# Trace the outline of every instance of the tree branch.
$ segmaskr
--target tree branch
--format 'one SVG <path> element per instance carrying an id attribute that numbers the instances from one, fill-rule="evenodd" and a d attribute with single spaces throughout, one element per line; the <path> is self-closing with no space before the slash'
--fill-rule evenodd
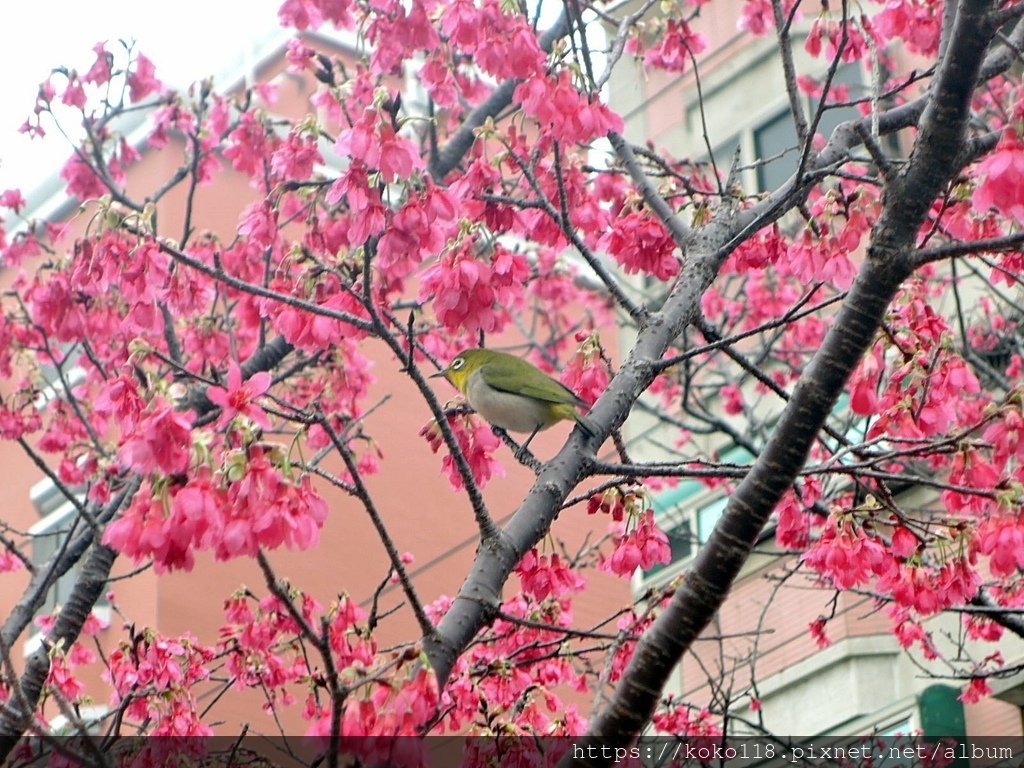
<path id="1" fill-rule="evenodd" d="M 495 88 L 487 99 L 466 116 L 462 124 L 445 146 L 438 151 L 431 159 L 428 170 L 432 178 L 439 183 L 456 167 L 476 140 L 475 130 L 482 126 L 489 118 L 493 118 L 513 103 L 513 95 L 516 87 L 523 81 L 513 78 L 503 82 Z M 568 34 L 570 25 L 567 12 L 563 7 L 563 11 L 556 23 L 541 36 L 538 41 L 541 48 L 545 53 L 550 53 L 556 41 Z"/>
<path id="2" fill-rule="evenodd" d="M 0 709 L 0 762 L 4 761 L 18 742 L 29 725 L 50 669 L 50 651 L 56 647 L 65 651 L 76 641 L 95 604 L 105 590 L 109 574 L 117 555 L 116 551 L 104 545 L 96 545 L 87 559 L 67 601 L 61 610 L 54 625 L 39 647 L 26 661 L 26 665 L 18 683 L 19 692 L 12 696 Z M 138 478 L 133 478 L 117 497 L 109 504 L 107 512 L 111 515 L 133 496 L 141 483 Z M 12 647 L 4 641 L 2 647 Z"/>
<path id="3" fill-rule="evenodd" d="M 950 159 L 960 157 L 970 110 L 970 98 L 981 70 L 985 48 L 995 31 L 986 16 L 992 4 L 984 0 L 967 0 L 960 7 L 950 42 L 950 54 L 940 64 L 931 99 L 925 107 L 919 124 L 919 138 L 904 173 L 888 183 L 881 217 L 873 232 L 868 255 L 829 333 L 800 378 L 774 432 L 748 474 L 731 495 L 722 516 L 672 600 L 640 642 L 608 708 L 592 722 L 582 745 L 622 746 L 630 743 L 648 722 L 669 673 L 715 615 L 780 498 L 791 485 L 852 370 L 873 341 L 889 303 L 914 266 L 909 256 L 918 230 L 932 202 L 959 169 Z M 569 760 L 562 764 L 596 765 L 601 762 Z"/>

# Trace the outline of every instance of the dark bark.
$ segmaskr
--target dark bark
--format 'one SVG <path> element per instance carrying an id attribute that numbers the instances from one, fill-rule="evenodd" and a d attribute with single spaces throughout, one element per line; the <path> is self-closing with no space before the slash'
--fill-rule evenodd
<path id="1" fill-rule="evenodd" d="M 50 667 L 49 650 L 57 647 L 66 649 L 76 641 L 93 607 L 106 588 L 107 578 L 118 553 L 108 547 L 100 545 L 93 548 L 72 591 L 67 604 L 63 606 L 52 629 L 38 649 L 27 659 L 25 669 L 9 699 L 0 709 L 0 763 L 4 760 L 16 745 L 29 725 L 44 686 Z"/>
<path id="2" fill-rule="evenodd" d="M 59 550 L 42 566 L 38 568 L 21 598 L 13 608 L 0 629 L 0 649 L 10 649 L 43 604 L 49 589 L 81 559 L 93 541 L 93 532 L 87 529 L 68 541 L 66 546 Z"/>
<path id="3" fill-rule="evenodd" d="M 918 139 L 906 170 L 890 182 L 885 192 L 882 214 L 872 233 L 868 256 L 822 346 L 802 374 L 768 444 L 731 497 L 721 519 L 670 603 L 642 638 L 609 706 L 593 721 L 581 746 L 623 746 L 633 741 L 649 721 L 668 675 L 717 612 L 780 498 L 791 485 L 852 370 L 873 341 L 891 299 L 912 270 L 911 256 L 916 236 L 934 199 L 959 171 L 970 108 L 970 98 L 981 71 L 986 47 L 994 32 L 987 15 L 992 5 L 984 0 L 961 2 L 946 56 L 941 64 L 919 124 Z M 607 761 L 565 759 L 563 764 L 600 765 Z"/>
<path id="4" fill-rule="evenodd" d="M 0 707 L 0 764 L 4 761 L 27 729 L 40 698 L 50 667 L 49 648 L 67 649 L 76 641 L 86 620 L 105 589 L 117 552 L 103 545 L 95 544 L 92 529 L 82 533 L 55 554 L 54 559 L 34 577 L 26 592 L 0 630 L 0 650 L 4 659 L 8 658 L 17 639 L 31 620 L 54 580 L 68 571 L 88 552 L 87 557 L 66 604 L 61 609 L 54 626 L 36 651 L 26 659 L 25 669 L 15 684 L 8 701 Z M 124 504 L 129 503 L 142 482 L 137 477 L 131 479 L 95 518 L 100 527 L 110 520 Z"/>
<path id="5" fill-rule="evenodd" d="M 668 675 L 717 612 L 776 505 L 795 478 L 851 371 L 873 340 L 886 308 L 908 271 L 869 261 L 854 283 L 830 333 L 799 381 L 778 425 L 751 470 L 732 495 L 717 527 L 702 548 L 671 602 L 638 643 L 631 662 L 606 710 L 593 722 L 584 745 L 626 745 L 647 725 Z"/>

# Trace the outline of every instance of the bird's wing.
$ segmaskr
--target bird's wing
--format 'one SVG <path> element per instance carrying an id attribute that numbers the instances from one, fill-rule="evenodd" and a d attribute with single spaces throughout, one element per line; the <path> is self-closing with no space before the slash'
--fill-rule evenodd
<path id="1" fill-rule="evenodd" d="M 527 362 L 515 357 L 495 359 L 479 369 L 486 384 L 496 390 L 524 396 L 543 401 L 558 404 L 570 404 L 585 406 L 584 402 L 560 382 L 544 374 Z M 534 385 L 527 382 L 530 372 L 534 373 L 541 372 L 545 379 L 543 384 Z"/>

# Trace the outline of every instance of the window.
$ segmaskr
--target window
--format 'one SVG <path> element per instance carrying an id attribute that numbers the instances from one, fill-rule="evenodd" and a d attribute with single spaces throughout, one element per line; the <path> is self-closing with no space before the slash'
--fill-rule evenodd
<path id="1" fill-rule="evenodd" d="M 41 362 L 39 369 L 45 383 L 36 397 L 35 403 L 37 408 L 42 409 L 53 400 L 64 396 L 67 389 L 76 387 L 85 380 L 86 370 L 81 366 L 71 364 L 74 345 L 68 344 L 62 344 L 54 353 L 58 360 L 59 367 L 51 362 Z"/>
<path id="2" fill-rule="evenodd" d="M 757 168 L 757 188 L 762 191 L 776 189 L 798 170 L 801 152 L 789 106 L 753 129 L 753 146 L 756 160 L 767 161 Z M 846 120 L 861 117 L 856 107 L 838 107 L 824 110 L 815 132 L 827 138 L 838 125 Z M 841 67 L 836 71 L 831 92 L 834 93 L 837 86 L 848 87 L 851 99 L 858 98 L 861 84 L 860 69 L 855 65 L 849 64 Z M 808 121 L 812 121 L 821 100 L 804 104 Z"/>
<path id="3" fill-rule="evenodd" d="M 720 489 L 710 490 L 700 481 L 691 480 L 682 482 L 675 487 L 655 496 L 652 501 L 656 519 L 661 530 L 665 532 L 671 549 L 671 561 L 667 564 L 658 564 L 643 573 L 643 579 L 647 580 L 662 571 L 692 558 L 700 545 L 707 541 L 726 507 L 729 498 Z M 736 447 L 721 454 L 721 461 L 728 463 L 741 463 L 749 461 L 754 457 L 743 448 Z"/>
<path id="4" fill-rule="evenodd" d="M 69 535 L 74 535 L 83 530 L 84 521 L 79 520 L 75 505 L 67 499 L 52 481 L 45 479 L 34 486 L 30 493 L 31 499 L 41 518 L 28 531 L 32 544 L 32 563 L 40 569 L 61 547 Z M 57 580 L 48 593 L 39 613 L 51 613 L 66 602 L 75 584 L 79 568 L 75 566 Z M 103 618 L 108 618 L 109 606 L 102 596 L 93 611 Z"/>
<path id="5" fill-rule="evenodd" d="M 800 150 L 797 137 L 790 110 L 785 110 L 753 130 L 754 159 L 764 162 L 756 168 L 758 190 L 771 190 L 779 187 L 798 169 Z"/>
<path id="6" fill-rule="evenodd" d="M 103 720 L 109 713 L 107 706 L 97 705 L 77 707 L 77 714 L 82 724 L 85 728 L 85 733 L 91 736 L 97 736 L 103 734 Z M 65 715 L 60 714 L 49 721 L 52 736 L 78 736 L 83 735 Z"/>
<path id="7" fill-rule="evenodd" d="M 728 173 L 736 148 L 740 147 L 740 164 L 746 167 L 741 179 L 745 189 L 763 191 L 776 189 L 795 173 L 799 165 L 801 152 L 788 100 L 782 93 L 760 108 L 759 103 L 752 104 L 747 114 L 739 117 L 747 124 L 729 138 L 713 147 L 714 159 L 720 173 L 724 175 Z M 848 89 L 850 100 L 863 97 L 863 78 L 858 65 L 848 64 L 840 67 L 833 79 L 832 94 L 839 85 Z M 827 137 L 841 122 L 861 116 L 855 106 L 832 107 L 823 111 L 815 132 Z M 702 136 L 700 109 L 694 106 L 688 115 L 692 136 Z M 741 78 L 730 82 L 721 89 L 722 94 L 735 96 L 738 91 L 752 86 Z M 808 121 L 813 120 L 819 101 L 804 99 L 804 108 Z M 715 107 L 710 98 L 705 113 Z M 695 153 L 706 157 L 706 149 Z M 735 131 L 734 123 L 725 129 Z M 712 132 L 712 140 L 718 139 Z"/>

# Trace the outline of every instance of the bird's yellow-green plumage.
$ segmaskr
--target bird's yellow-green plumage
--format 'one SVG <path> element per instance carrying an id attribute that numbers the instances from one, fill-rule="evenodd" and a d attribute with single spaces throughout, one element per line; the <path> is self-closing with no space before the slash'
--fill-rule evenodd
<path id="1" fill-rule="evenodd" d="M 578 412 L 576 408 L 586 408 L 586 404 L 569 389 L 530 363 L 511 354 L 478 348 L 471 348 L 457 354 L 445 369 L 435 375 L 446 377 L 466 398 L 470 406 L 491 424 L 509 431 L 534 434 L 562 420 L 575 420 L 586 433 L 593 435 L 597 433 L 587 418 Z"/>

